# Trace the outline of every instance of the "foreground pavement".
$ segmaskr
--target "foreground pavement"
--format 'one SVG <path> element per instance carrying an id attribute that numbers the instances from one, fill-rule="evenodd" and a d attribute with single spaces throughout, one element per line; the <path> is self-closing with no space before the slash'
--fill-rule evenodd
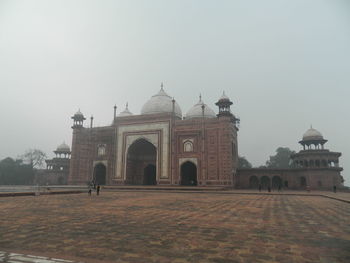
<path id="1" fill-rule="evenodd" d="M 67 260 L 87 262 L 350 262 L 350 203 L 317 196 L 279 195 L 231 194 L 152 192 L 102 192 L 100 196 L 74 195 L 55 195 L 0 198 L 0 250 L 6 252 L 44 256 L 48 260 L 55 258 L 63 258 Z"/>
<path id="2" fill-rule="evenodd" d="M 28 255 L 21 254 L 15 253 L 11 253 L 0 251 L 0 262 L 9 263 L 74 263 L 73 261 L 60 259 L 47 257 Z"/>

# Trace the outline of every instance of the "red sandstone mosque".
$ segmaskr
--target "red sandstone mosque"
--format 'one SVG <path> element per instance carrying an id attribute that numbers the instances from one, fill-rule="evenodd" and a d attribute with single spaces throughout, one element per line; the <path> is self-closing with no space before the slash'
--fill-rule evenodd
<path id="1" fill-rule="evenodd" d="M 69 169 L 65 166 L 66 178 L 61 180 L 70 184 L 85 184 L 89 182 L 104 185 L 159 185 L 218 186 L 241 188 L 281 188 L 300 189 L 308 187 L 312 189 L 330 188 L 334 186 L 341 187 L 343 183 L 339 161 L 341 153 L 329 151 L 323 147 L 326 142 L 321 133 L 312 128 L 307 131 L 299 143 L 303 146 L 302 150 L 291 157 L 295 168 L 287 169 L 268 169 L 264 168 L 238 169 L 237 133 L 239 124 L 239 119 L 231 111 L 230 107 L 233 103 L 224 93 L 216 103 L 218 113 L 202 101 L 201 96 L 197 103 L 183 116 L 181 109 L 177 102 L 165 92 L 162 84 L 160 91 L 149 99 L 142 107 L 141 114 L 135 115 L 130 112 L 127 104 L 124 111 L 117 115 L 115 106 L 113 124 L 103 127 L 93 127 L 93 120 L 91 116 L 90 127 L 84 127 L 85 116 L 79 111 L 73 116 L 73 133 L 71 153 L 65 144 L 55 151 L 57 161 L 63 152 L 65 160 L 71 155 Z M 48 160 L 50 171 L 55 166 L 55 162 Z"/>
<path id="2" fill-rule="evenodd" d="M 219 109 L 218 115 L 200 99 L 183 117 L 181 109 L 177 102 L 165 92 L 162 84 L 160 91 L 149 99 L 142 107 L 141 114 L 133 115 L 127 108 L 117 116 L 115 107 L 113 124 L 105 127 L 93 127 L 91 122 L 90 128 L 83 128 L 84 115 L 79 111 L 73 116 L 73 127 L 72 150 L 68 183 L 73 184 L 84 184 L 88 181 L 94 181 L 98 184 L 123 185 L 167 185 L 232 186 L 236 175 L 238 162 L 237 147 L 237 125 L 239 121 L 231 112 L 230 107 L 232 103 L 224 93 L 216 104 Z"/>

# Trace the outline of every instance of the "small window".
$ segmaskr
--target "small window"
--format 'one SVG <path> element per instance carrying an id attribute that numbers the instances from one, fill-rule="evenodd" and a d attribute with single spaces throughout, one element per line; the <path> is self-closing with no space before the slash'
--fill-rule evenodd
<path id="1" fill-rule="evenodd" d="M 186 141 L 184 144 L 184 152 L 192 152 L 193 150 L 193 143 L 190 141 Z"/>
<path id="2" fill-rule="evenodd" d="M 106 154 L 106 146 L 104 145 L 98 145 L 98 156 L 102 156 Z"/>

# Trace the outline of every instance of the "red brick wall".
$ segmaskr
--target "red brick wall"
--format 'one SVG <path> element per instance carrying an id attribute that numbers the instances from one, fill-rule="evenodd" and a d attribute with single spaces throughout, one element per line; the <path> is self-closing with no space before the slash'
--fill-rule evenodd
<path id="1" fill-rule="evenodd" d="M 237 155 L 237 131 L 230 118 L 226 117 L 207 119 L 201 119 L 183 120 L 175 119 L 173 123 L 171 115 L 164 114 L 157 117 L 144 115 L 122 118 L 118 119 L 115 125 L 119 123 L 126 124 L 144 123 L 158 120 L 167 121 L 172 124 L 170 135 L 170 157 L 169 168 L 170 178 L 159 182 L 162 184 L 171 184 L 178 185 L 180 182 L 179 158 L 197 158 L 197 176 L 199 185 L 233 185 L 233 176 L 236 172 L 238 156 Z M 72 151 L 69 178 L 68 180 L 70 184 L 84 184 L 92 179 L 93 175 L 93 161 L 107 161 L 107 184 L 114 184 L 118 182 L 113 181 L 116 169 L 116 151 L 117 147 L 116 134 L 116 126 L 109 126 L 98 128 L 73 128 Z M 184 152 L 183 147 L 183 140 L 188 138 L 193 139 L 194 152 Z M 97 148 L 99 144 L 106 144 L 106 156 L 97 156 Z"/>

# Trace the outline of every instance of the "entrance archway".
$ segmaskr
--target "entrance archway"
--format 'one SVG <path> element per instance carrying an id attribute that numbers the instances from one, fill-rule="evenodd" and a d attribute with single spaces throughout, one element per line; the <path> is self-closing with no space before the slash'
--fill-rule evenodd
<path id="1" fill-rule="evenodd" d="M 260 183 L 262 188 L 265 189 L 267 189 L 270 185 L 270 178 L 268 176 L 264 176 L 262 177 L 261 178 Z"/>
<path id="2" fill-rule="evenodd" d="M 187 161 L 181 165 L 181 185 L 192 186 L 196 186 L 197 184 L 197 168 L 195 164 L 189 161 Z"/>
<path id="3" fill-rule="evenodd" d="M 106 166 L 104 164 L 100 163 L 94 167 L 94 174 L 93 181 L 94 181 L 96 185 L 105 185 L 106 183 Z"/>
<path id="4" fill-rule="evenodd" d="M 280 176 L 274 176 L 272 179 L 272 188 L 274 189 L 278 189 L 282 187 L 282 180 Z"/>
<path id="5" fill-rule="evenodd" d="M 155 146 L 151 143 L 144 139 L 139 139 L 130 146 L 128 150 L 126 164 L 126 183 L 134 185 L 157 185 L 156 176 L 157 168 L 156 170 L 157 154 L 157 150 Z"/>
<path id="6" fill-rule="evenodd" d="M 259 185 L 259 181 L 257 177 L 258 176 L 251 176 L 249 180 L 249 187 L 252 189 L 258 189 Z"/>
<path id="7" fill-rule="evenodd" d="M 305 188 L 307 184 L 306 179 L 303 175 L 301 178 L 300 176 L 300 187 L 301 187 Z"/>

